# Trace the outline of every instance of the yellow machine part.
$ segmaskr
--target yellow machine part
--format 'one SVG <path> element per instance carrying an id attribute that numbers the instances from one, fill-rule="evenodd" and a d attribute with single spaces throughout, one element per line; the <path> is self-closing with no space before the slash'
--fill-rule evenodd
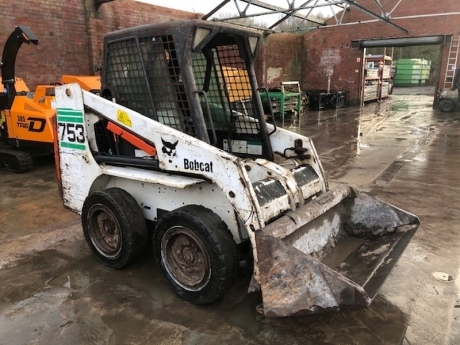
<path id="1" fill-rule="evenodd" d="M 224 66 L 222 69 L 224 77 L 226 81 L 226 85 L 234 85 L 238 88 L 231 88 L 227 86 L 227 90 L 229 97 L 230 102 L 241 101 L 239 100 L 251 99 L 252 95 L 249 77 L 246 70 L 238 69 Z"/>
<path id="2" fill-rule="evenodd" d="M 3 112 L 8 130 L 8 137 L 15 139 L 47 143 L 53 143 L 54 139 L 51 119 L 55 114 L 55 109 L 47 108 L 35 102 L 30 98 L 26 96 L 16 96 L 11 109 Z"/>
<path id="3" fill-rule="evenodd" d="M 55 109 L 55 86 L 38 85 L 34 93 L 33 102 L 46 109 Z M 16 103 L 16 98 L 15 101 Z"/>
<path id="4" fill-rule="evenodd" d="M 16 77 L 15 80 L 15 86 L 17 93 L 26 93 L 31 92 L 22 78 Z M 0 76 L 0 84 L 2 83 L 2 79 Z"/>
<path id="5" fill-rule="evenodd" d="M 74 83 L 78 83 L 81 87 L 82 89 L 87 91 L 94 92 L 99 91 L 101 87 L 100 76 L 85 76 L 67 75 L 63 75 L 62 78 L 62 83 L 65 84 Z"/>
<path id="6" fill-rule="evenodd" d="M 55 113 L 55 85 L 38 85 L 34 93 L 33 99 L 25 95 L 21 95 L 22 92 L 26 93 L 30 91 L 22 78 L 16 78 L 15 86 L 18 93 L 10 110 L 5 110 L 0 117 L 0 123 L 6 123 L 8 130 L 8 137 L 14 139 L 47 143 L 53 143 L 54 141 L 51 119 Z M 97 93 L 100 89 L 100 76 L 84 76 L 62 75 L 62 81 L 64 84 L 71 83 L 77 83 L 85 90 Z"/>

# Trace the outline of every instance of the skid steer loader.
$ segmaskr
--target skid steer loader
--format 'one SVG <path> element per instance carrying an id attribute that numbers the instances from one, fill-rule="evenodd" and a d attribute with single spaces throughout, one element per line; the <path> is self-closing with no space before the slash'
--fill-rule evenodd
<path id="1" fill-rule="evenodd" d="M 195 20 L 142 26 L 110 33 L 105 37 L 101 97 L 82 90 L 76 83 L 56 88 L 57 115 L 56 168 L 65 207 L 81 215 L 83 231 L 88 245 L 100 262 L 112 268 L 120 268 L 135 261 L 149 246 L 151 235 L 154 256 L 167 283 L 179 297 L 196 304 L 206 304 L 220 298 L 233 281 L 242 251 L 249 242 L 253 261 L 253 276 L 248 291 L 261 290 L 263 304 L 259 311 L 268 316 L 286 316 L 362 308 L 369 305 L 420 224 L 417 217 L 345 185 L 329 190 L 323 169 L 312 141 L 308 138 L 266 123 L 252 64 L 260 38 L 258 32 L 226 24 Z M 238 69 L 240 78 L 226 78 L 224 71 Z"/>
<path id="2" fill-rule="evenodd" d="M 30 170 L 33 166 L 32 152 L 35 155 L 52 154 L 54 145 L 54 139 L 51 119 L 56 115 L 54 91 L 56 85 L 38 85 L 32 94 L 23 80 L 15 76 L 15 66 L 17 54 L 23 43 L 38 45 L 38 40 L 28 26 L 18 25 L 10 35 L 5 44 L 0 65 L 1 75 L 0 80 L 3 87 L 0 97 L 0 143 L 4 143 L 0 148 L 0 169 L 16 172 L 24 172 Z M 81 76 L 63 75 L 60 83 L 78 82 L 83 89 L 97 94 L 100 89 L 100 81 L 98 76 Z"/>

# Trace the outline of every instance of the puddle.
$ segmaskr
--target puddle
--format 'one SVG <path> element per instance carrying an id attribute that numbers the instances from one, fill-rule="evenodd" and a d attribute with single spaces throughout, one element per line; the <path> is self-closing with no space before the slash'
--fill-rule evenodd
<path id="1" fill-rule="evenodd" d="M 433 272 L 432 275 L 438 280 L 443 281 L 447 281 L 449 282 L 453 280 L 453 277 L 447 273 L 441 272 Z"/>
<path id="2" fill-rule="evenodd" d="M 405 110 L 409 109 L 409 104 L 405 103 L 393 103 L 391 107 L 391 110 L 394 111 L 398 111 Z"/>
<path id="3" fill-rule="evenodd" d="M 457 300 L 455 301 L 454 308 L 452 312 L 451 321 L 451 334 L 450 336 L 451 344 L 455 344 L 458 343 L 458 339 L 460 339 L 460 268 L 457 274 L 457 278 L 455 280 L 455 285 L 457 289 Z"/>
<path id="4" fill-rule="evenodd" d="M 255 336 L 260 333 L 263 329 L 263 324 L 259 321 L 264 317 L 259 314 L 256 309 L 258 305 L 262 303 L 260 295 L 261 294 L 251 293 L 232 309 L 231 313 L 226 318 L 229 323 L 234 326 L 241 329 L 249 335 Z"/>
<path id="5" fill-rule="evenodd" d="M 71 288 L 70 276 L 62 276 L 55 278 L 48 282 L 49 285 L 52 286 L 60 287 Z"/>
<path id="6" fill-rule="evenodd" d="M 9 311 L 0 315 L 0 335 L 1 339 L 0 343 L 4 344 L 8 341 L 12 344 L 29 344 L 34 343 L 32 339 L 39 339 L 48 338 L 69 321 L 62 314 L 58 307 L 68 298 L 67 292 L 42 292 L 12 305 Z"/>
<path id="7" fill-rule="evenodd" d="M 359 238 L 348 236 L 327 255 L 322 261 L 322 263 L 329 267 L 333 269 L 337 268 L 345 259 L 361 245 L 366 241 Z"/>
<path id="8" fill-rule="evenodd" d="M 47 277 L 47 280 L 29 278 L 21 289 L 23 297 L 0 305 L 0 341 L 29 344 L 40 338 L 40 344 L 142 344 L 146 343 L 163 344 L 195 344 L 206 345 L 238 343 L 267 344 L 327 344 L 346 345 L 357 339 L 369 341 L 376 344 L 384 337 L 391 343 L 405 332 L 405 314 L 378 296 L 370 309 L 350 313 L 346 312 L 313 317 L 267 318 L 256 311 L 256 307 L 261 303 L 261 293 L 246 293 L 251 274 L 246 272 L 237 277 L 234 285 L 222 301 L 208 306 L 195 306 L 180 299 L 172 293 L 153 264 L 153 257 L 148 256 L 137 263 L 122 270 L 112 270 L 101 265 L 88 253 L 79 252 L 74 260 L 57 260 L 60 254 L 56 251 L 49 251 L 33 257 L 21 266 L 14 267 L 7 273 L 13 280 L 7 282 L 9 286 L 16 284 L 25 276 L 25 269 L 37 271 L 37 277 Z M 385 324 L 392 329 L 390 337 L 387 333 Z M 43 292 L 34 292 L 41 288 Z"/>

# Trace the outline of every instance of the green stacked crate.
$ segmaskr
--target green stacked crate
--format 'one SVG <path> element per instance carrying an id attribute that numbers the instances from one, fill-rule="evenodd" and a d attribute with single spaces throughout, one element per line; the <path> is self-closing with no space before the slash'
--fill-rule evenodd
<path id="1" fill-rule="evenodd" d="M 394 86 L 412 86 L 425 85 L 430 76 L 430 72 L 431 62 L 423 59 L 401 59 L 394 62 L 396 69 L 396 73 L 394 81 Z"/>

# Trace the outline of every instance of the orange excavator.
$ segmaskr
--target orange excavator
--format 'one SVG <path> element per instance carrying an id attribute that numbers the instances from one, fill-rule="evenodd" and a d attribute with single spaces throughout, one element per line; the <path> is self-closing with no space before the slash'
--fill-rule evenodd
<path id="1" fill-rule="evenodd" d="M 6 41 L 0 63 L 1 75 L 0 81 L 3 85 L 3 92 L 0 91 L 0 169 L 16 172 L 24 172 L 30 170 L 33 166 L 33 156 L 52 153 L 54 138 L 51 119 L 55 116 L 55 85 L 38 85 L 32 94 L 23 79 L 15 77 L 15 64 L 18 51 L 23 43 L 38 45 L 38 40 L 28 26 L 18 25 Z M 64 75 L 59 83 L 67 83 L 78 82 L 83 89 L 98 94 L 100 87 L 100 76 L 80 76 Z"/>

